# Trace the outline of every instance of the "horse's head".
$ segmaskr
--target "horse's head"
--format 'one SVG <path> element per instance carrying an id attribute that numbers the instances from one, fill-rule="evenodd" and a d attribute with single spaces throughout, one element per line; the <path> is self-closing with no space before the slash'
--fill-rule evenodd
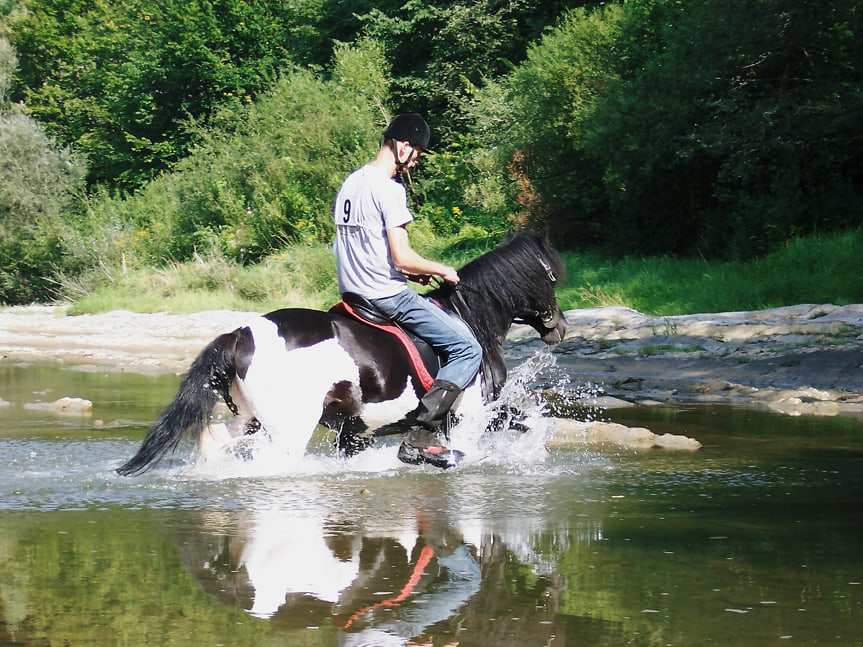
<path id="1" fill-rule="evenodd" d="M 567 328 L 565 316 L 558 304 L 555 293 L 555 288 L 564 271 L 564 265 L 558 253 L 551 245 L 547 237 L 523 233 L 509 235 L 502 246 L 512 246 L 517 254 L 522 268 L 519 275 L 524 301 L 515 316 L 515 321 L 527 324 L 534 328 L 546 344 L 553 345 L 560 343 L 564 338 Z"/>
<path id="2" fill-rule="evenodd" d="M 493 339 L 513 322 L 524 323 L 534 328 L 546 344 L 553 345 L 562 341 L 567 329 L 566 319 L 556 299 L 555 288 L 564 271 L 564 265 L 559 255 L 545 236 L 524 232 L 509 234 L 498 248 L 473 261 L 459 271 L 465 285 L 460 287 L 465 297 L 473 302 L 473 309 L 466 313 L 479 337 L 486 333 Z"/>
<path id="3" fill-rule="evenodd" d="M 540 339 L 550 346 L 561 343 L 566 332 L 566 317 L 558 304 L 554 291 L 558 276 L 563 265 L 556 251 L 546 243 L 548 249 L 539 253 L 537 259 L 542 266 L 546 276 L 537 280 L 537 289 L 532 295 L 531 303 L 533 307 L 519 313 L 516 317 L 515 321 L 529 325 L 539 333 Z M 556 273 L 553 261 L 558 270 Z"/>
<path id="4" fill-rule="evenodd" d="M 432 291 L 430 295 L 461 316 L 474 332 L 483 348 L 483 395 L 489 400 L 495 399 L 506 377 L 506 368 L 503 356 L 503 344 L 508 328 L 515 322 L 522 322 L 534 328 L 546 344 L 553 345 L 562 341 L 567 329 L 565 317 L 556 300 L 555 287 L 564 274 L 564 265 L 559 255 L 545 236 L 524 232 L 509 234 L 500 246 L 476 258 L 459 270 L 460 282 L 457 286 L 446 285 Z"/>
<path id="5" fill-rule="evenodd" d="M 558 305 L 555 299 L 555 303 L 546 310 L 542 311 L 535 311 L 527 315 L 517 317 L 515 321 L 529 325 L 538 332 L 543 342 L 549 345 L 555 345 L 563 341 L 567 328 L 567 323 L 563 312 Z"/>

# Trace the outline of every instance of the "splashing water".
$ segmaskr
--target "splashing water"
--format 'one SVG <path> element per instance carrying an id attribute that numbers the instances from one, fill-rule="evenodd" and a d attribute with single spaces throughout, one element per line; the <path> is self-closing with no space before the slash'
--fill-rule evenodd
<path id="1" fill-rule="evenodd" d="M 498 400 L 483 406 L 480 410 L 466 414 L 452 430 L 453 446 L 466 452 L 468 464 L 474 463 L 517 466 L 526 466 L 543 462 L 547 458 L 546 441 L 555 428 L 556 420 L 549 416 L 548 397 L 570 401 L 597 393 L 595 387 L 574 385 L 569 375 L 557 366 L 557 359 L 548 348 L 541 348 L 511 371 Z"/>
<path id="2" fill-rule="evenodd" d="M 555 428 L 556 420 L 549 416 L 548 398 L 570 402 L 593 396 L 602 390 L 592 385 L 576 385 L 566 373 L 557 366 L 557 360 L 550 350 L 543 347 L 512 369 L 498 400 L 467 411 L 460 411 L 460 418 L 451 430 L 449 446 L 466 453 L 459 469 L 469 469 L 475 466 L 497 466 L 526 468 L 542 464 L 547 457 L 546 440 Z M 229 454 L 181 468 L 189 478 L 214 479 L 277 476 L 281 475 L 310 476 L 325 474 L 395 473 L 405 469 L 418 469 L 399 462 L 396 455 L 397 436 L 348 458 L 335 454 L 332 449 L 333 432 L 326 432 L 323 438 L 313 439 L 308 452 L 298 461 L 287 464 L 283 455 L 274 451 L 265 433 L 242 437 L 241 443 Z"/>

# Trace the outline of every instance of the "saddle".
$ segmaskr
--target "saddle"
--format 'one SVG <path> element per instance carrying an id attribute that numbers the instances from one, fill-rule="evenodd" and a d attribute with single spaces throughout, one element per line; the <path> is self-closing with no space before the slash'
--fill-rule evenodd
<path id="1" fill-rule="evenodd" d="M 362 323 L 394 335 L 406 350 L 414 367 L 416 375 L 423 388 L 427 391 L 432 385 L 441 365 L 441 359 L 426 341 L 400 326 L 378 310 L 369 300 L 355 293 L 347 292 L 342 295 L 342 300 L 330 308 L 329 312 L 349 317 Z"/>

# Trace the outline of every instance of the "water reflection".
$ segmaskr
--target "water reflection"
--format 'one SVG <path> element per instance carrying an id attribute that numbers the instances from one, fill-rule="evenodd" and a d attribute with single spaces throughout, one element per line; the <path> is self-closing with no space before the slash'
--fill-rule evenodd
<path id="1" fill-rule="evenodd" d="M 531 536 L 516 534 L 508 541 L 497 533 L 459 527 L 435 509 L 419 509 L 411 523 L 382 532 L 368 531 L 361 522 L 314 516 L 299 517 L 285 510 L 268 510 L 240 514 L 230 520 L 234 530 L 224 530 L 225 516 L 201 514 L 199 527 L 186 525 L 173 531 L 174 542 L 182 562 L 202 590 L 216 600 L 242 608 L 250 614 L 289 627 L 332 625 L 339 630 L 339 645 L 424 645 L 433 635 L 458 641 L 485 640 L 494 633 L 500 645 L 546 644 L 559 633 L 556 619 L 566 579 L 557 573 L 552 562 L 535 552 Z M 511 586 L 529 574 L 527 588 Z"/>
<path id="2" fill-rule="evenodd" d="M 863 493 L 863 429 L 857 420 L 790 418 L 725 407 L 635 408 L 619 412 L 618 421 L 696 437 L 705 445 L 696 453 L 580 449 L 528 457 L 500 452 L 444 473 L 401 465 L 387 447 L 344 462 L 324 452 L 311 456 L 298 473 L 206 472 L 176 461 L 137 479 L 120 478 L 112 471 L 139 443 L 147 425 L 176 386 L 172 383 L 54 370 L 38 377 L 20 368 L 1 374 L 18 380 L 0 394 L 9 404 L 0 414 L 0 645 L 238 645 L 372 645 L 449 644 L 489 646 L 630 645 L 637 647 L 714 644 L 754 647 L 782 644 L 861 646 L 863 619 L 863 558 L 858 547 L 863 525 L 858 509 Z M 99 417 L 119 424 L 95 428 L 91 420 L 59 418 L 22 407 L 43 379 L 67 395 L 91 398 Z"/>

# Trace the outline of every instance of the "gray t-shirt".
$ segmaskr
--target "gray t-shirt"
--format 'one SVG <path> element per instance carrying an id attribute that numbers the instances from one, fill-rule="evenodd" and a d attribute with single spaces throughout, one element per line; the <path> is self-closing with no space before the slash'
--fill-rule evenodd
<path id="1" fill-rule="evenodd" d="M 406 278 L 393 266 L 386 234 L 387 230 L 402 226 L 412 221 L 413 217 L 407 206 L 406 193 L 404 187 L 379 169 L 371 165 L 366 165 L 352 173 L 344 182 L 337 196 L 334 207 L 334 218 L 336 226 L 336 238 L 334 246 L 337 262 L 339 287 L 340 293 L 354 292 L 370 299 L 390 297 L 406 288 Z"/>

